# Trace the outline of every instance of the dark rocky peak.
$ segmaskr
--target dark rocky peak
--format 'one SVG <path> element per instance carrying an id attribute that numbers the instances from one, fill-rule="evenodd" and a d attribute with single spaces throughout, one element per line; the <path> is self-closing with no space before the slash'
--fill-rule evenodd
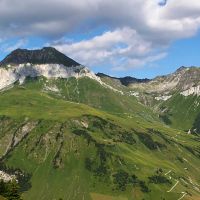
<path id="1" fill-rule="evenodd" d="M 79 66 L 80 64 L 68 57 L 54 48 L 50 47 L 43 47 L 45 48 L 35 50 L 19 49 L 17 49 L 10 53 L 5 59 L 0 62 L 0 66 L 13 65 L 23 64 L 27 63 L 36 64 L 62 64 L 66 66 L 66 67 Z"/>
<path id="2" fill-rule="evenodd" d="M 101 78 L 108 77 L 106 78 L 118 79 L 115 77 L 113 77 L 103 73 L 98 72 L 100 73 L 98 73 L 95 75 Z"/>
<path id="3" fill-rule="evenodd" d="M 145 83 L 150 81 L 151 80 L 146 78 L 144 79 L 138 79 L 133 77 L 127 76 L 126 77 L 120 78 L 119 79 L 123 85 L 128 86 L 129 84 L 140 83 Z"/>

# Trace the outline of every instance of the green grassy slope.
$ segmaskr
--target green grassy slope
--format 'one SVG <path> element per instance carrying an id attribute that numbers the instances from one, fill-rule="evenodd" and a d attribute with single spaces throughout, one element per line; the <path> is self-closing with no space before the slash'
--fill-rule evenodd
<path id="1" fill-rule="evenodd" d="M 137 100 L 134 96 L 130 96 L 125 93 L 124 95 L 121 94 L 103 86 L 96 81 L 88 78 L 83 78 L 77 79 L 73 78 L 65 79 L 55 79 L 47 80 L 42 78 L 37 82 L 33 80 L 26 81 L 25 88 L 29 89 L 33 89 L 33 90 L 37 88 L 37 90 L 44 91 L 48 94 L 55 98 L 61 99 L 78 103 L 83 103 L 92 107 L 114 114 L 129 114 L 140 115 L 149 119 L 156 119 L 155 115 L 152 113 L 151 109 L 141 104 Z M 53 87 L 58 89 L 58 92 L 47 90 L 49 89 L 45 90 L 45 88 L 51 88 Z"/>
<path id="2" fill-rule="evenodd" d="M 38 82 L 31 81 L 22 87 L 17 85 L 12 89 L 4 92 L 0 94 L 0 115 L 2 116 L 0 120 L 0 156 L 3 156 L 3 162 L 7 167 L 15 169 L 19 168 L 23 171 L 31 175 L 30 184 L 32 185 L 23 192 L 23 198 L 29 200 L 42 199 L 47 200 L 63 198 L 73 200 L 86 199 L 91 200 L 108 199 L 120 200 L 143 199 L 179 199 L 185 192 L 188 199 L 199 196 L 200 169 L 197 167 L 200 165 L 199 138 L 196 136 L 186 134 L 180 131 L 163 126 L 159 121 L 155 121 L 153 116 L 150 121 L 148 116 L 153 115 L 150 110 L 145 108 L 144 114 L 137 114 L 140 110 L 142 113 L 144 106 L 134 102 L 133 109 L 136 113 L 136 115 L 133 111 L 128 114 L 114 115 L 101 110 L 98 110 L 83 104 L 70 102 L 61 95 L 50 92 L 43 92 L 43 81 Z M 158 183 L 151 183 L 149 177 L 154 177 Z M 84 95 L 89 93 L 90 87 L 81 98 L 83 102 Z M 178 183 L 174 189 L 170 190 L 178 181 Z M 105 108 L 107 107 L 100 101 Z M 64 85 L 60 81 L 59 84 Z M 142 116 L 146 113 L 146 117 Z"/>
<path id="3" fill-rule="evenodd" d="M 170 126 L 171 125 L 173 127 L 184 130 L 188 130 L 192 128 L 195 124 L 195 120 L 197 120 L 197 118 L 200 112 L 200 106 L 199 101 L 200 103 L 200 97 L 194 96 L 190 95 L 192 96 L 185 97 L 181 95 L 174 95 L 174 96 L 165 102 L 162 103 L 160 107 L 164 111 L 162 114 L 167 120 Z"/>

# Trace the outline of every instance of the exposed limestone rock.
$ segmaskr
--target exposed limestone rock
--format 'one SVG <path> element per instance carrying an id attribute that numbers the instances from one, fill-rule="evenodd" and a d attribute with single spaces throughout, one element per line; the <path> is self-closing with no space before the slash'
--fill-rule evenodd
<path id="1" fill-rule="evenodd" d="M 17 182 L 16 176 L 14 175 L 10 175 L 4 172 L 5 171 L 0 171 L 0 180 L 3 180 L 5 182 L 10 182 L 8 181 L 16 180 Z"/>
<path id="2" fill-rule="evenodd" d="M 193 86 L 195 85 L 199 85 L 200 81 L 200 68 L 194 67 L 189 68 L 185 67 L 181 67 L 174 73 L 164 76 L 160 76 L 145 83 L 135 83 L 130 85 L 131 88 L 137 90 L 149 93 L 150 94 L 159 94 L 159 96 L 164 96 L 168 97 L 174 92 L 179 91 L 184 94 L 182 95 L 195 94 L 199 95 L 199 86 Z"/>
<path id="3" fill-rule="evenodd" d="M 78 78 L 87 77 L 97 81 L 98 82 L 103 86 L 110 89 L 123 95 L 123 92 L 112 87 L 101 81 L 102 80 L 98 77 L 92 72 L 87 68 L 81 65 L 73 67 L 67 67 L 61 64 L 35 64 L 25 63 L 27 64 L 23 64 L 15 65 L 14 66 L 8 65 L 5 69 L 5 67 L 0 68 L 0 90 L 4 89 L 11 86 L 13 84 L 18 81 L 21 86 L 27 77 L 33 77 L 31 78 L 43 76 L 48 79 L 57 78 L 67 78 L 74 77 L 78 79 Z"/>
<path id="4" fill-rule="evenodd" d="M 173 96 L 171 95 L 167 96 L 159 96 L 154 98 L 159 101 L 160 100 L 165 101 L 171 98 Z"/>
<path id="5" fill-rule="evenodd" d="M 13 142 L 12 147 L 16 146 L 24 137 L 34 129 L 37 123 L 35 122 L 29 122 L 25 124 L 15 133 L 15 134 L 13 138 Z"/>
<path id="6" fill-rule="evenodd" d="M 180 93 L 184 96 L 195 95 L 200 96 L 200 85 L 197 85 L 199 86 L 189 88 L 189 89 L 182 92 Z"/>

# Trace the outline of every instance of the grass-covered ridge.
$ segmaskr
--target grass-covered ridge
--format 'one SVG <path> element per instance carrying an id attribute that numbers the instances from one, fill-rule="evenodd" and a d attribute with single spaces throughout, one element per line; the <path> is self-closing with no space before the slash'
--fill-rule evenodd
<path id="1" fill-rule="evenodd" d="M 116 114 L 123 113 L 139 113 L 144 112 L 150 116 L 152 114 L 150 109 L 142 104 L 138 103 L 137 99 L 133 96 L 129 96 L 125 91 L 118 88 L 118 92 L 115 91 L 102 85 L 98 82 L 89 78 L 86 77 L 78 79 L 73 78 L 65 79 L 55 79 L 47 80 L 43 79 L 40 83 L 40 87 L 44 89 L 44 86 L 49 87 L 54 87 L 58 88 L 58 92 L 53 92 L 49 91 L 49 94 L 51 94 L 58 98 L 62 98 L 66 100 L 75 102 L 79 103 L 83 103 L 92 107 Z M 33 88 L 35 87 L 35 81 L 29 81 L 26 85 Z M 125 93 L 123 94 L 119 93 L 121 92 Z"/>

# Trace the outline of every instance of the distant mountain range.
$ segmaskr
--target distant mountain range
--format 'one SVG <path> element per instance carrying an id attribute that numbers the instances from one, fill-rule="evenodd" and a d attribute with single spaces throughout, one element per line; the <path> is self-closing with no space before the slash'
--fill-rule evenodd
<path id="1" fill-rule="evenodd" d="M 172 74 L 157 77 L 153 79 L 139 79 L 132 77 L 117 78 L 101 73 L 95 74 L 87 68 L 51 47 L 46 47 L 38 50 L 17 49 L 0 62 L 0 178 L 4 181 L 16 179 L 23 199 L 28 200 L 42 199 L 47 200 L 60 199 L 67 200 L 124 200 L 143 199 L 147 200 L 174 199 L 200 199 L 200 148 L 199 144 L 200 138 L 200 67 L 182 67 Z M 6 195 L 0 191 L 0 198 L 4 199 Z"/>
<path id="2" fill-rule="evenodd" d="M 106 77 L 112 79 L 118 80 L 120 81 L 122 85 L 129 86 L 130 84 L 139 83 L 145 83 L 150 81 L 151 80 L 146 78 L 144 79 L 138 79 L 130 76 L 122 77 L 123 78 L 112 77 L 103 73 L 97 73 L 96 75 L 101 78 L 105 78 Z"/>

